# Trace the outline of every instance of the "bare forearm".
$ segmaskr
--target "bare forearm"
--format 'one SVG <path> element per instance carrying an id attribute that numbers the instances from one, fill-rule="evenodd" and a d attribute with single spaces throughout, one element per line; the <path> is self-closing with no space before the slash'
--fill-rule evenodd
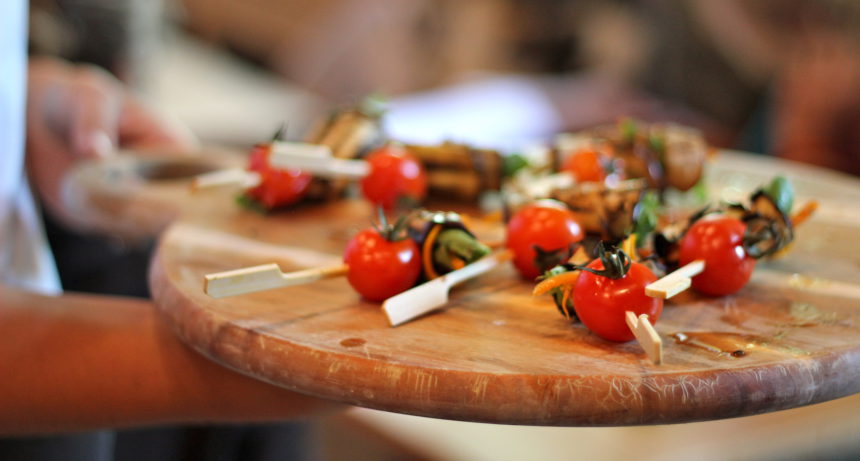
<path id="1" fill-rule="evenodd" d="M 161 321 L 151 303 L 129 299 L 74 295 L 51 298 L 0 287 L 0 366 L 4 371 L 0 384 L 0 434 L 38 433 L 176 422 L 209 421 L 257 421 L 307 416 L 329 405 L 318 400 L 286 391 L 240 375 L 213 363 L 181 344 Z"/>

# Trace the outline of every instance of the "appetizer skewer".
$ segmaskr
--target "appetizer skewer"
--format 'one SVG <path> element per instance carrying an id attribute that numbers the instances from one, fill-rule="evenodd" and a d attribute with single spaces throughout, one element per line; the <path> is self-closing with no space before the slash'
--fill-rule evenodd
<path id="1" fill-rule="evenodd" d="M 683 267 L 660 281 L 652 292 L 654 296 L 669 297 L 691 286 L 701 293 L 712 296 L 721 296 L 735 293 L 747 284 L 759 259 L 777 255 L 786 250 L 793 240 L 795 228 L 806 220 L 814 211 L 817 206 L 816 202 L 808 202 L 795 216 L 791 215 L 795 195 L 790 183 L 784 177 L 777 177 L 768 184 L 752 194 L 749 208 L 741 204 L 731 204 L 725 209 L 709 213 L 707 208 L 693 216 L 687 229 L 678 237 L 671 239 L 662 234 L 658 234 L 654 244 L 659 256 L 670 266 L 677 264 Z"/>
<path id="2" fill-rule="evenodd" d="M 538 295 L 561 289 L 561 299 L 554 300 L 565 317 L 578 319 L 591 331 L 609 341 L 624 342 L 636 338 L 654 363 L 662 362 L 662 342 L 652 327 L 662 314 L 663 300 L 646 296 L 645 287 L 657 278 L 645 264 L 632 261 L 625 251 L 612 245 L 605 246 L 601 243 L 598 248 L 598 258 L 584 265 L 568 264 L 558 266 L 560 270 L 550 271 L 545 279 L 534 288 L 533 294 Z M 582 255 L 580 247 L 577 257 L 581 259 Z"/>
<path id="3" fill-rule="evenodd" d="M 371 152 L 365 160 L 344 160 L 314 155 L 306 155 L 301 151 L 276 150 L 270 161 L 273 167 L 287 170 L 296 169 L 324 177 L 337 177 L 360 181 L 363 196 L 373 203 L 381 206 L 387 210 L 391 210 L 405 200 L 416 204 L 424 199 L 427 189 L 427 178 L 422 164 L 402 146 L 394 143 L 390 143 Z"/>
<path id="4" fill-rule="evenodd" d="M 371 301 L 382 301 L 415 285 L 421 277 L 432 280 L 452 271 L 466 267 L 489 253 L 490 249 L 475 238 L 461 222 L 459 215 L 452 213 L 421 212 L 409 219 L 403 217 L 393 225 L 389 225 L 380 209 L 379 226 L 363 230 L 351 239 L 344 253 L 344 264 L 287 273 L 283 273 L 275 263 L 206 275 L 204 285 L 204 291 L 214 297 L 229 296 L 299 284 L 337 276 L 346 276 L 351 286 L 365 298 Z"/>
<path id="5" fill-rule="evenodd" d="M 420 163 L 399 146 L 389 144 L 371 152 L 365 160 L 351 160 L 334 158 L 328 146 L 274 140 L 270 143 L 255 146 L 250 158 L 248 170 L 234 169 L 213 172 L 198 177 L 192 184 L 192 190 L 218 186 L 235 185 L 247 188 L 247 195 L 268 209 L 291 205 L 308 194 L 314 177 L 359 180 L 364 196 L 370 201 L 391 210 L 404 199 L 414 203 L 420 202 L 426 194 L 426 177 Z"/>

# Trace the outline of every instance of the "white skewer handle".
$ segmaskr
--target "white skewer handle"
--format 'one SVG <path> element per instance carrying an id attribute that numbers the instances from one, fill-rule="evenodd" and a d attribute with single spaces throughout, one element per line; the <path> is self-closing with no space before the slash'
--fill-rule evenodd
<path id="1" fill-rule="evenodd" d="M 259 174 L 238 168 L 232 168 L 199 175 L 193 181 L 191 187 L 192 191 L 197 191 L 203 189 L 226 186 L 238 186 L 244 188 L 250 188 L 255 187 L 260 184 L 261 179 Z"/>
<path id="2" fill-rule="evenodd" d="M 503 263 L 512 259 L 513 253 L 509 250 L 504 250 L 487 256 L 480 259 L 457 270 L 448 273 L 442 276 L 446 281 L 449 288 L 489 271 Z"/>
<path id="3" fill-rule="evenodd" d="M 277 265 L 273 263 L 217 273 L 209 274 L 204 277 L 204 292 L 214 298 L 219 298 L 267 290 L 312 282 L 320 279 L 344 275 L 349 270 L 346 264 L 301 270 L 284 274 Z"/>
<path id="4" fill-rule="evenodd" d="M 471 278 L 473 278 L 491 270 L 512 258 L 512 253 L 508 250 L 504 250 L 485 257 L 460 269 L 454 271 L 405 291 L 386 300 L 382 306 L 390 325 L 394 327 L 421 316 L 444 305 L 448 302 L 448 293 L 451 287 Z"/>
<path id="5" fill-rule="evenodd" d="M 665 299 L 668 299 L 685 290 L 691 286 L 691 278 L 696 275 L 700 274 L 705 268 L 705 262 L 702 260 L 695 260 L 645 287 L 645 292 L 647 296 Z"/>
<path id="6" fill-rule="evenodd" d="M 275 151 L 270 158 L 271 165 L 275 167 L 284 169 L 291 168 L 298 169 L 323 177 L 331 177 L 357 179 L 363 178 L 369 174 L 370 170 L 370 166 L 366 161 L 360 160 L 348 160 L 329 157 L 314 157 L 302 155 L 283 154 Z"/>
<path id="7" fill-rule="evenodd" d="M 637 317 L 633 311 L 625 311 L 625 317 L 626 323 L 647 355 L 654 363 L 658 365 L 662 363 L 662 340 L 653 327 L 648 319 L 648 314 L 642 314 Z"/>

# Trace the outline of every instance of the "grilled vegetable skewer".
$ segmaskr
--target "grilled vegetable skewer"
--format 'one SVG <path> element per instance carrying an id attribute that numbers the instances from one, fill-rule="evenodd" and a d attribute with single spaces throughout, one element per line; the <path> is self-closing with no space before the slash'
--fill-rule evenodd
<path id="1" fill-rule="evenodd" d="M 311 182 L 314 177 L 360 179 L 365 198 L 390 210 L 405 200 L 413 204 L 420 202 L 426 194 L 426 179 L 422 166 L 401 147 L 394 145 L 387 145 L 375 150 L 368 155 L 367 160 L 349 160 L 333 158 L 328 146 L 276 141 L 256 146 L 251 154 L 248 172 L 236 169 L 215 172 L 200 176 L 192 184 L 192 190 L 233 184 L 247 187 L 247 196 L 269 209 L 290 205 L 300 200 L 312 191 Z"/>
<path id="2" fill-rule="evenodd" d="M 572 305 L 578 319 L 591 331 L 605 340 L 621 342 L 637 339 L 654 363 L 662 362 L 661 340 L 651 326 L 659 319 L 664 301 L 646 296 L 645 287 L 657 278 L 646 265 L 631 260 L 627 253 L 618 247 L 601 243 L 598 248 L 598 258 L 584 265 L 566 264 L 548 273 L 547 278 L 536 286 L 533 293 L 539 295 L 554 290 L 561 289 L 562 301 L 556 303 L 568 319 L 574 317 L 567 311 L 568 299 L 572 299 Z"/>
<path id="3" fill-rule="evenodd" d="M 450 212 L 438 212 L 420 211 L 415 218 L 410 220 L 409 235 L 421 247 L 422 259 L 422 274 L 424 280 L 432 280 L 448 272 L 463 268 L 469 261 L 475 261 L 490 253 L 490 248 L 479 241 L 466 227 L 459 214 Z"/>
<path id="4" fill-rule="evenodd" d="M 391 226 L 388 222 L 380 209 L 379 223 L 372 228 L 365 229 L 351 239 L 344 253 L 344 264 L 321 268 L 309 269 L 283 274 L 275 263 L 206 275 L 203 290 L 212 297 L 225 297 L 310 282 L 325 278 L 346 275 L 351 286 L 365 298 L 371 301 L 382 301 L 415 285 L 421 277 L 428 279 L 436 278 L 478 260 L 490 252 L 489 248 L 478 241 L 462 223 L 459 214 L 420 212 L 415 216 L 404 216 Z M 422 239 L 416 242 L 409 234 Z M 426 233 L 421 234 L 420 229 L 426 229 Z M 406 228 L 412 226 L 408 234 Z"/>
<path id="5" fill-rule="evenodd" d="M 784 177 L 776 177 L 770 183 L 752 193 L 749 206 L 741 204 L 732 204 L 723 209 L 711 210 L 707 208 L 697 213 L 689 220 L 687 229 L 675 232 L 675 236 L 669 237 L 664 233 L 655 234 L 654 248 L 658 256 L 669 267 L 675 267 L 701 260 L 705 266 L 692 279 L 692 287 L 703 294 L 714 296 L 721 296 L 736 293 L 749 281 L 757 260 L 777 255 L 786 250 L 794 238 L 794 227 L 807 219 L 818 205 L 814 202 L 805 205 L 794 221 L 790 215 L 794 200 L 794 194 L 790 183 Z"/>
<path id="6" fill-rule="evenodd" d="M 427 180 L 423 166 L 401 144 L 389 143 L 372 151 L 365 160 L 343 160 L 313 155 L 306 155 L 296 152 L 275 152 L 271 159 L 272 166 L 288 170 L 293 168 L 327 177 L 337 177 L 359 180 L 364 197 L 376 205 L 380 205 L 388 211 L 401 204 L 414 205 L 421 202 L 427 194 Z"/>

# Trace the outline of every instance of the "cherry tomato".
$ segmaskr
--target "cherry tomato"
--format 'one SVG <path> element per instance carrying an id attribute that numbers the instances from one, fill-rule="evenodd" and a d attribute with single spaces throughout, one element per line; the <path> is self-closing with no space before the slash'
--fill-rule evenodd
<path id="1" fill-rule="evenodd" d="M 419 248 L 413 240 L 408 238 L 395 241 L 389 241 L 375 229 L 367 229 L 358 233 L 348 244 L 344 256 L 344 261 L 349 267 L 347 278 L 351 286 L 365 298 L 371 301 L 382 301 L 415 285 L 421 272 L 421 261 Z"/>
<path id="2" fill-rule="evenodd" d="M 420 162 L 400 145 L 389 144 L 370 153 L 366 159 L 370 167 L 370 173 L 361 180 L 360 184 L 364 195 L 368 200 L 389 210 L 393 209 L 402 198 L 406 198 L 419 202 L 425 197 L 427 188 L 427 181 L 424 169 Z"/>
<path id="3" fill-rule="evenodd" d="M 645 293 L 645 286 L 655 281 L 657 277 L 645 266 L 639 263 L 633 262 L 628 273 L 623 278 L 615 279 L 582 271 L 573 288 L 573 303 L 577 315 L 587 328 L 602 338 L 612 341 L 630 341 L 635 337 L 626 324 L 625 311 L 632 311 L 637 315 L 646 314 L 653 325 L 662 313 L 663 299 L 649 297 Z M 588 269 L 603 270 L 604 264 L 597 259 L 588 264 Z"/>
<path id="4" fill-rule="evenodd" d="M 259 174 L 261 179 L 260 184 L 248 190 L 247 194 L 255 200 L 261 203 L 268 209 L 290 205 L 297 202 L 305 195 L 312 179 L 311 175 L 300 170 L 294 169 L 280 169 L 271 167 L 268 160 L 271 150 L 271 146 L 262 144 L 255 146 L 250 156 L 248 169 Z"/>
<path id="5" fill-rule="evenodd" d="M 543 200 L 528 205 L 520 209 L 509 221 L 507 227 L 507 240 L 506 245 L 514 254 L 513 263 L 524 279 L 533 280 L 545 270 L 563 261 L 546 262 L 544 267 L 539 267 L 536 263 L 537 256 L 534 246 L 537 245 L 543 252 L 556 252 L 570 257 L 569 250 L 571 245 L 583 239 L 583 231 L 573 214 L 561 203 L 549 200 Z"/>
<path id="6" fill-rule="evenodd" d="M 756 261 L 748 256 L 743 246 L 743 238 L 746 225 L 737 219 L 721 216 L 703 218 L 692 225 L 683 238 L 680 244 L 679 263 L 684 265 L 698 259 L 705 260 L 705 268 L 702 273 L 692 278 L 692 287 L 703 294 L 715 296 L 721 296 L 736 293 L 750 280 Z"/>
<path id="7" fill-rule="evenodd" d="M 606 172 L 602 163 L 601 154 L 593 149 L 588 148 L 576 151 L 567 157 L 562 167 L 562 171 L 568 171 L 573 175 L 577 182 L 601 182 L 605 180 L 606 176 Z"/>

